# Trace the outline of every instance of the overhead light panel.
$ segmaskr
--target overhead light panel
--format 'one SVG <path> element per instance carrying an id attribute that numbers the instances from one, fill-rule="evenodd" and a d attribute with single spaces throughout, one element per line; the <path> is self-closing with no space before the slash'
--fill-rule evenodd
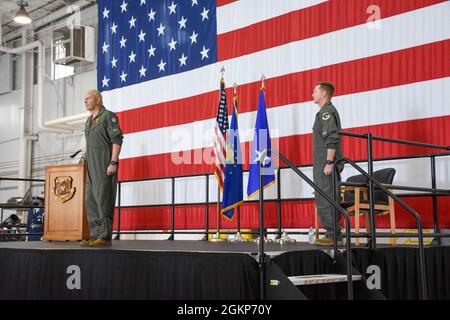
<path id="1" fill-rule="evenodd" d="M 28 24 L 32 22 L 32 20 L 29 14 L 25 9 L 26 6 L 28 6 L 28 3 L 25 1 L 20 1 L 19 3 L 18 1 L 19 9 L 16 13 L 15 18 L 14 16 L 14 21 L 20 24 Z"/>

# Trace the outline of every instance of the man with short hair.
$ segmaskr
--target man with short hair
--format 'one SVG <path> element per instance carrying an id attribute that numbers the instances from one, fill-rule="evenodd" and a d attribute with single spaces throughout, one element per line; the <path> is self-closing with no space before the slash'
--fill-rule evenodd
<path id="1" fill-rule="evenodd" d="M 331 101 L 334 94 L 334 85 L 330 82 L 320 82 L 316 84 L 312 95 L 314 103 L 318 105 L 320 109 L 316 115 L 313 130 L 313 179 L 316 185 L 326 193 L 331 199 L 333 196 L 332 173 L 335 161 L 343 157 L 341 147 L 341 137 L 339 133 L 341 126 L 340 118 L 339 114 Z M 336 218 L 337 230 L 334 230 L 334 207 L 315 191 L 316 206 L 319 218 L 326 231 L 325 236 L 316 240 L 315 245 L 332 246 L 334 237 L 336 231 L 338 242 L 342 244 L 339 216 L 337 213 Z M 340 173 L 345 165 L 341 164 L 338 167 L 338 181 L 340 181 Z"/>
<path id="2" fill-rule="evenodd" d="M 118 167 L 118 160 L 123 140 L 123 136 L 119 124 L 117 116 L 112 112 L 106 109 L 103 105 L 101 93 L 96 90 L 89 90 L 86 94 L 84 100 L 86 109 L 92 114 L 85 123 L 86 153 L 86 159 L 88 175 L 87 179 L 86 198 L 85 199 L 90 232 L 90 239 L 81 241 L 80 245 L 99 246 L 104 246 L 111 245 L 114 211 L 116 196 L 117 175 Z"/>

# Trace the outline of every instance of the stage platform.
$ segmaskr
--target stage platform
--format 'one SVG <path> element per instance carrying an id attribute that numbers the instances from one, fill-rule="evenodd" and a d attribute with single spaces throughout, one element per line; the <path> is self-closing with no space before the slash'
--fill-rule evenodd
<path id="1" fill-rule="evenodd" d="M 258 244 L 253 242 L 238 243 L 176 240 L 114 240 L 111 247 L 81 247 L 78 242 L 39 241 L 33 242 L 0 242 L 0 299 L 156 299 L 209 300 L 213 299 L 256 300 L 260 299 L 260 269 L 258 263 Z M 267 261 L 267 280 L 280 280 L 281 286 L 267 286 L 267 297 L 274 299 L 347 299 L 346 283 L 297 286 L 285 283 L 292 276 L 323 274 L 345 274 L 345 249 L 341 246 L 336 254 L 331 249 L 298 242 L 286 244 L 265 243 L 265 252 L 269 257 Z M 353 274 L 361 276 L 361 280 L 354 283 L 355 299 L 420 299 L 418 261 L 418 248 L 413 246 L 384 246 L 373 250 L 362 247 L 352 248 Z M 425 248 L 429 299 L 450 299 L 450 246 Z M 365 284 L 371 274 L 367 273 L 368 267 L 377 265 L 381 272 L 380 288 L 369 290 Z"/>
<path id="2" fill-rule="evenodd" d="M 0 242 L 0 250 L 4 248 L 31 250 L 29 249 L 42 250 L 115 250 L 131 251 L 180 252 L 213 253 L 244 253 L 254 255 L 258 254 L 259 251 L 257 242 L 230 242 L 226 241 L 218 242 L 190 240 L 176 240 L 172 241 L 166 240 L 112 240 L 112 246 L 106 247 L 92 247 L 80 246 L 78 241 L 35 241 L 25 242 L 21 241 L 13 242 Z M 325 247 L 316 246 L 303 242 L 298 242 L 286 244 L 268 243 L 265 243 L 265 253 L 270 256 L 276 256 L 285 252 L 294 251 L 319 250 L 323 250 Z M 341 246 L 337 249 L 343 249 L 345 246 Z M 328 250 L 332 250 L 331 246 Z"/>

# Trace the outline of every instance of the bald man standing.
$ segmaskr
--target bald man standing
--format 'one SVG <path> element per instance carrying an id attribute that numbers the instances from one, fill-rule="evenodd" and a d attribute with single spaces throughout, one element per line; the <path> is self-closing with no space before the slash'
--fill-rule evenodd
<path id="1" fill-rule="evenodd" d="M 91 238 L 88 240 L 84 240 L 79 244 L 91 246 L 106 246 L 111 245 L 114 209 L 115 205 L 118 164 L 118 160 L 123 140 L 123 136 L 119 124 L 117 116 L 112 112 L 106 109 L 103 105 L 101 93 L 95 90 L 91 90 L 86 93 L 84 100 L 86 109 L 92 114 L 85 123 L 86 153 L 86 160 L 88 171 L 86 194 L 86 206 Z"/>

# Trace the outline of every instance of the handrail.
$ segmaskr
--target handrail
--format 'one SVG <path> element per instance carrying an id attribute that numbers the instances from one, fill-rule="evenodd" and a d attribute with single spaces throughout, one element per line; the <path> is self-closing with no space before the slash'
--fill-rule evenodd
<path id="1" fill-rule="evenodd" d="M 352 263 L 350 229 L 350 218 L 348 213 L 337 203 L 335 199 L 332 199 L 308 177 L 296 167 L 283 155 L 276 150 L 272 149 L 265 150 L 261 153 L 260 159 L 263 159 L 268 152 L 270 152 L 275 155 L 284 162 L 299 176 L 327 201 L 331 205 L 344 216 L 346 228 L 345 229 L 346 242 L 347 258 L 347 279 L 348 299 L 353 301 Z M 263 201 L 264 201 L 263 175 L 261 173 L 262 163 L 260 160 L 259 173 L 259 178 L 260 224 L 260 238 L 259 242 L 260 248 L 260 263 L 264 263 L 264 242 L 264 227 L 263 223 L 264 211 Z M 335 227 L 334 245 L 335 253 L 337 252 L 337 235 Z"/>
<path id="2" fill-rule="evenodd" d="M 349 132 L 339 131 L 340 135 L 353 137 L 367 139 L 367 155 L 368 171 L 369 175 L 373 175 L 373 162 L 375 161 L 372 154 L 373 140 L 414 146 L 438 149 L 447 151 L 450 150 L 450 146 L 445 146 L 412 141 L 374 136 L 370 133 L 364 134 L 360 134 Z M 431 180 L 432 188 L 436 188 L 436 157 L 441 156 L 448 156 L 449 152 L 438 154 L 431 154 L 422 157 L 429 157 L 431 166 Z M 434 193 L 432 199 L 433 215 L 434 233 L 439 233 L 439 223 L 438 206 L 437 195 Z M 373 186 L 371 181 L 369 181 L 370 216 L 372 234 L 374 234 L 375 217 L 373 209 L 374 206 L 373 201 Z M 376 238 L 373 238 L 371 242 L 371 246 L 374 250 L 376 247 Z M 418 155 L 409 158 L 419 158 L 423 156 L 416 156 Z M 440 239 L 438 238 L 436 243 L 441 244 Z M 404 159 L 408 157 L 397 157 L 397 159 L 403 158 Z M 378 162 L 381 159 L 377 159 Z"/>
<path id="3" fill-rule="evenodd" d="M 432 148 L 437 149 L 445 150 L 449 151 L 450 150 L 450 146 L 446 146 L 431 144 L 412 141 L 406 140 L 396 139 L 377 136 L 372 136 L 372 139 L 375 140 L 395 143 L 409 145 L 420 147 Z M 368 134 L 359 134 L 350 132 L 340 131 L 339 130 L 339 135 L 368 139 Z"/>
<path id="4" fill-rule="evenodd" d="M 437 157 L 450 156 L 450 152 L 443 152 L 439 153 L 432 153 L 420 154 L 408 155 L 393 157 L 385 157 L 377 158 L 373 159 L 374 162 L 387 161 L 406 160 L 413 159 L 428 158 Z M 363 162 L 367 162 L 367 159 L 360 159 L 358 160 L 354 160 L 355 163 Z"/>
<path id="5" fill-rule="evenodd" d="M 214 172 L 210 172 L 208 173 L 194 174 L 188 175 L 184 175 L 168 176 L 151 178 L 135 179 L 122 180 L 118 180 L 118 182 L 125 183 L 130 183 L 148 181 L 165 180 L 169 180 L 172 178 L 180 179 L 183 178 L 190 178 L 199 177 L 207 175 L 213 176 Z M 391 157 L 377 158 L 373 159 L 374 162 L 383 161 L 391 161 L 409 159 L 426 158 L 431 157 L 435 157 L 450 156 L 450 152 L 446 153 L 434 153 L 424 154 L 410 155 L 395 157 Z M 0 177 L 0 181 L 22 181 L 41 182 L 45 183 L 45 179 L 37 179 L 15 178 L 10 178 Z M 298 165 L 297 167 L 312 167 L 312 163 Z M 368 161 L 365 159 L 361 159 L 353 161 L 356 163 Z M 286 169 L 289 167 L 281 167 L 278 169 Z M 243 172 L 247 172 L 250 170 L 243 170 Z"/>
<path id="6" fill-rule="evenodd" d="M 45 208 L 45 206 L 41 206 L 29 204 L 25 204 L 23 205 L 19 204 L 15 204 L 11 203 L 12 204 L 4 203 L 0 203 L 0 208 L 3 209 L 28 209 L 41 208 Z"/>
<path id="7" fill-rule="evenodd" d="M 0 177 L 0 181 L 22 181 L 39 182 L 45 182 L 45 179 L 36 179 L 20 178 L 8 178 Z"/>
<path id="8" fill-rule="evenodd" d="M 193 178 L 208 175 L 212 176 L 215 172 L 209 172 L 205 173 L 188 175 L 183 175 L 169 176 L 149 178 L 135 179 L 122 180 L 118 180 L 118 182 L 125 183 L 130 183 L 148 181 L 165 180 L 169 180 L 172 178 L 180 179 L 183 178 Z M 427 154 L 411 155 L 395 157 L 389 157 L 379 158 L 373 159 L 374 162 L 385 161 L 391 161 L 409 159 L 426 158 L 431 157 L 435 157 L 450 156 L 450 152 L 446 153 L 433 153 Z M 313 165 L 311 162 L 306 164 L 300 164 L 296 167 L 312 167 Z M 356 163 L 365 162 L 369 161 L 366 159 L 355 160 Z M 279 169 L 288 169 L 288 167 L 279 167 Z M 243 170 L 244 173 L 250 170 Z M 7 179 L 17 180 L 13 178 L 9 178 Z M 0 177 L 0 180 L 5 179 Z"/>
<path id="9" fill-rule="evenodd" d="M 444 146 L 424 143 L 406 140 L 394 139 L 377 136 L 372 136 L 372 140 L 376 140 L 395 143 L 411 145 L 421 147 L 425 147 L 444 150 L 450 151 L 450 146 Z M 190 178 L 197 177 L 214 174 L 214 172 L 205 173 L 188 175 L 183 175 L 149 178 L 138 179 L 118 180 L 122 183 L 127 183 L 147 181 L 158 180 L 162 180 L 174 178 Z M 411 155 L 395 157 L 389 157 L 373 159 L 373 161 L 382 161 L 395 160 L 408 159 L 421 158 L 432 157 L 449 156 L 450 152 L 446 153 L 431 153 L 427 154 Z M 368 139 L 368 134 L 361 134 L 350 132 L 342 131 L 337 132 L 342 136 L 346 136 L 359 138 Z M 37 179 L 15 178 L 8 178 L 0 177 L 0 182 L 1 180 L 10 181 L 22 181 L 41 182 L 45 182 L 45 179 Z M 298 167 L 311 167 L 312 163 L 299 165 Z M 365 162 L 369 160 L 361 159 L 359 160 L 355 160 L 355 162 Z M 244 172 L 248 172 L 248 170 L 244 170 Z"/>
<path id="10" fill-rule="evenodd" d="M 159 204 L 153 204 L 131 205 L 126 205 L 120 206 L 121 209 L 147 208 L 162 207 L 168 207 L 173 205 L 170 203 L 161 203 Z M 173 204 L 177 207 L 191 206 L 208 205 L 217 205 L 217 202 L 213 202 L 183 202 Z M 424 193 L 402 193 L 400 194 L 396 194 L 400 197 L 432 197 L 432 194 Z M 280 200 L 283 202 L 310 201 L 314 200 L 314 197 L 304 198 L 300 198 L 294 197 L 296 198 L 284 198 Z M 276 198 L 274 199 L 266 199 L 265 202 L 273 202 L 275 203 L 281 201 Z M 245 200 L 244 203 L 255 203 L 260 200 Z M 449 194 L 438 194 L 435 196 L 449 196 Z M 347 185 L 344 181 L 341 185 Z M 1 202 L 0 207 L 1 208 L 3 204 Z M 35 206 L 32 207 L 35 208 Z"/>
<path id="11" fill-rule="evenodd" d="M 450 195 L 450 190 L 446 189 L 429 188 L 419 187 L 402 186 L 396 185 L 386 184 L 382 183 L 382 185 L 388 189 L 396 190 L 415 191 L 431 193 L 437 195 Z M 342 186 L 357 187 L 367 187 L 367 184 L 363 183 L 346 182 L 342 182 L 341 184 Z"/>
<path id="12" fill-rule="evenodd" d="M 359 166 L 354 162 L 348 158 L 342 158 L 337 160 L 334 166 L 333 170 L 333 174 L 334 178 L 337 174 L 337 165 L 342 162 L 345 162 L 349 164 L 375 185 L 389 196 L 398 203 L 412 215 L 413 215 L 417 222 L 418 228 L 419 255 L 419 264 L 421 275 L 422 296 L 423 300 L 427 300 L 427 285 L 426 281 L 425 260 L 424 252 L 423 235 L 423 222 L 419 214 L 402 200 L 397 196 L 390 191 L 374 178 L 367 173 Z M 334 188 L 337 188 L 336 184 Z M 372 235 L 373 238 L 376 235 Z"/>

